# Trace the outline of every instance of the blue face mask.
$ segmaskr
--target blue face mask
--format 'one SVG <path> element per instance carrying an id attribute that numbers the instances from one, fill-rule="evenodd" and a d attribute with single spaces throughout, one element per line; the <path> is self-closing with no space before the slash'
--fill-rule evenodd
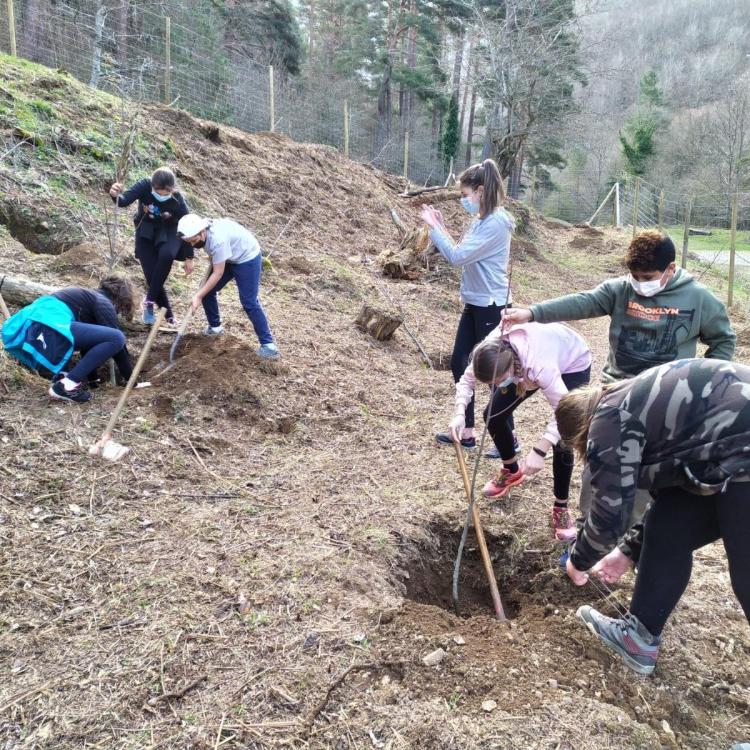
<path id="1" fill-rule="evenodd" d="M 461 205 L 469 214 L 474 215 L 478 214 L 480 210 L 479 205 L 470 200 L 467 196 L 462 196 L 460 200 Z"/>
<path id="2" fill-rule="evenodd" d="M 167 195 L 161 195 L 152 190 L 151 192 L 154 199 L 161 203 L 168 201 L 172 197 L 171 193 Z"/>

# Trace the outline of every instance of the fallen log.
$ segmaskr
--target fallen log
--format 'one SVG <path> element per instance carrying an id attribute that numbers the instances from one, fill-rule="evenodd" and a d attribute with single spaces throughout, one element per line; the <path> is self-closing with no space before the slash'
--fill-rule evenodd
<path id="1" fill-rule="evenodd" d="M 701 229 L 690 227 L 689 230 L 689 236 L 712 236 L 712 231 L 707 229 Z"/>
<path id="2" fill-rule="evenodd" d="M 363 331 L 369 334 L 379 341 L 385 341 L 391 339 L 396 329 L 403 323 L 403 319 L 400 315 L 364 304 L 355 320 L 355 324 Z"/>

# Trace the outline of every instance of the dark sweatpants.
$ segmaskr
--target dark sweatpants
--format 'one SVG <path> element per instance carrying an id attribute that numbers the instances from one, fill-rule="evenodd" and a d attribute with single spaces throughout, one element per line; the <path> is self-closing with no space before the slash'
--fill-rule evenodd
<path id="1" fill-rule="evenodd" d="M 83 382 L 89 375 L 110 358 L 114 358 L 119 372 L 126 378 L 130 375 L 131 367 L 124 334 L 118 329 L 99 325 L 82 323 L 73 321 L 70 328 L 74 341 L 74 349 L 80 352 L 82 356 L 74 368 L 67 373 L 67 377 L 71 380 L 78 383 Z"/>
<path id="2" fill-rule="evenodd" d="M 527 391 L 522 397 L 516 397 L 515 384 L 505 388 L 495 387 L 490 402 L 484 412 L 485 421 L 490 416 L 488 423 L 488 430 L 503 460 L 510 461 L 516 454 L 513 436 L 513 413 L 520 404 L 535 393 L 538 389 Z M 567 501 L 574 462 L 572 450 L 562 448 L 559 443 L 553 446 L 553 487 L 555 499 Z M 588 383 L 590 379 L 590 366 L 583 371 L 562 374 L 562 380 L 569 391 Z"/>
<path id="3" fill-rule="evenodd" d="M 644 519 L 644 543 L 640 558 L 630 610 L 654 636 L 660 635 L 666 622 L 687 587 L 691 575 L 693 551 L 722 538 L 726 552 L 732 587 L 750 623 L 750 546 L 747 541 L 750 530 L 750 483 L 732 483 L 724 494 L 705 496 L 694 495 L 681 488 L 667 488 L 656 493 L 651 506 Z"/>
<path id="4" fill-rule="evenodd" d="M 135 254 L 141 265 L 148 287 L 146 299 L 156 303 L 158 307 L 163 307 L 167 310 L 166 317 L 171 318 L 173 314 L 169 300 L 164 287 L 175 259 L 179 257 L 182 240 L 176 237 L 167 237 L 162 236 L 157 240 L 136 236 Z"/>
<path id="5" fill-rule="evenodd" d="M 506 305 L 492 305 L 485 307 L 466 304 L 462 313 L 455 339 L 451 360 L 451 370 L 456 383 L 460 380 L 468 364 L 470 355 L 475 346 L 479 343 L 496 327 L 500 324 L 502 311 Z M 465 426 L 472 429 L 475 425 L 474 396 L 465 409 Z"/>

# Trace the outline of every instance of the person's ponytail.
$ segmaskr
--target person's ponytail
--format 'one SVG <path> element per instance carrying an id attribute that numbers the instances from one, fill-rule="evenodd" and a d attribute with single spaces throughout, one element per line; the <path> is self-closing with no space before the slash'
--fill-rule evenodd
<path id="1" fill-rule="evenodd" d="M 494 212 L 505 197 L 505 193 L 500 173 L 495 163 L 492 159 L 486 159 L 482 162 L 483 180 L 483 193 L 480 202 L 480 216 L 483 218 Z"/>

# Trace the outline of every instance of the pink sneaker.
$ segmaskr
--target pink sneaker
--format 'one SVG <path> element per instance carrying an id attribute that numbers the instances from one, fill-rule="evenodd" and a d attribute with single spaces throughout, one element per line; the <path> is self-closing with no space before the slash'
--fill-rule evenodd
<path id="1" fill-rule="evenodd" d="M 552 524 L 554 537 L 561 541 L 572 541 L 576 539 L 577 535 L 577 529 L 568 509 L 568 508 L 553 507 L 552 512 Z"/>
<path id="2" fill-rule="evenodd" d="M 498 475 L 487 483 L 483 488 L 482 492 L 485 497 L 492 498 L 502 497 L 506 495 L 512 487 L 524 482 L 524 473 L 520 468 L 514 473 L 510 472 L 507 468 L 503 467 Z"/>

